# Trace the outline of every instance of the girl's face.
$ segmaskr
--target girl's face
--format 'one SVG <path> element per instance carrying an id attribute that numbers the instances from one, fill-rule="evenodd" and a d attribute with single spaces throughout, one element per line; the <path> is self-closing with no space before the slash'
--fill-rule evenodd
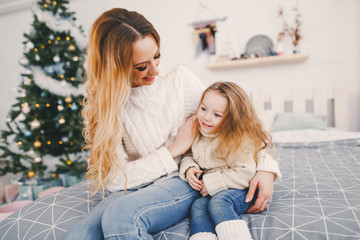
<path id="1" fill-rule="evenodd" d="M 207 134 L 211 134 L 216 133 L 219 126 L 223 119 L 226 112 L 228 106 L 227 99 L 217 91 L 211 90 L 206 92 L 198 110 L 197 114 L 197 118 L 202 132 Z"/>
<path id="2" fill-rule="evenodd" d="M 151 35 L 149 35 L 141 39 L 140 39 L 133 43 L 133 68 L 134 66 L 132 87 L 135 87 L 147 85 L 151 85 L 155 80 L 155 76 L 159 74 L 158 66 L 160 62 L 160 51 L 159 47 L 154 39 Z"/>

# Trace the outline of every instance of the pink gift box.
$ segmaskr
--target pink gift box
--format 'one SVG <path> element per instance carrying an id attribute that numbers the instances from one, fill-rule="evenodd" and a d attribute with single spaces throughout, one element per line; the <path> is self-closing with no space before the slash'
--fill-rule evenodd
<path id="1" fill-rule="evenodd" d="M 1 206 L 0 209 L 0 222 L 10 215 L 14 212 L 22 208 L 32 202 L 31 200 L 24 200 L 22 201 L 17 201 L 7 204 Z"/>

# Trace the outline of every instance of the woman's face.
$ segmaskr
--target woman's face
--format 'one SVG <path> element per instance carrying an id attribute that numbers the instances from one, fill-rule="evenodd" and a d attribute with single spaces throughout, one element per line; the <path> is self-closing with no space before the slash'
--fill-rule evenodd
<path id="1" fill-rule="evenodd" d="M 134 66 L 132 87 L 135 87 L 147 85 L 151 85 L 155 80 L 155 76 L 159 74 L 158 66 L 160 62 L 160 51 L 159 47 L 154 39 L 151 35 L 149 35 L 141 39 L 140 39 L 133 43 L 133 68 Z"/>
<path id="2" fill-rule="evenodd" d="M 219 91 L 210 90 L 205 93 L 203 100 L 197 112 L 197 117 L 202 132 L 207 134 L 211 134 L 216 133 L 220 124 L 225 116 L 228 105 L 227 99 L 218 92 Z"/>

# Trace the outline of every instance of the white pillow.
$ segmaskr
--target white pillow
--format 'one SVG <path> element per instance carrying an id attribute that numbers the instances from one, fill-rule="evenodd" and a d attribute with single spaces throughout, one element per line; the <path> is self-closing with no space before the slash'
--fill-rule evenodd
<path id="1" fill-rule="evenodd" d="M 270 132 L 272 127 L 273 122 L 276 115 L 276 112 L 271 110 L 266 110 L 260 115 L 258 115 L 259 118 L 263 125 L 263 129 L 268 132 Z"/>

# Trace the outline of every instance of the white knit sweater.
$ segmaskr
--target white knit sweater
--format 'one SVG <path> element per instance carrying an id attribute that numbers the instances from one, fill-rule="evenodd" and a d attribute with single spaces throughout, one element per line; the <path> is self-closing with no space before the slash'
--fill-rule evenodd
<path id="1" fill-rule="evenodd" d="M 236 154 L 229 156 L 225 161 L 225 156 L 220 156 L 214 153 L 218 144 L 218 140 L 215 134 L 208 134 L 202 133 L 195 140 L 190 151 L 186 154 L 185 154 L 180 163 L 179 172 L 180 178 L 186 181 L 186 171 L 191 167 L 195 167 L 204 171 L 203 180 L 206 189 L 210 196 L 212 196 L 221 191 L 229 188 L 242 189 L 249 187 L 249 183 L 256 171 L 256 163 L 254 160 L 255 146 L 250 138 L 244 137 L 243 141 Z M 259 155 L 264 156 L 267 154 L 261 154 Z"/>
<path id="2" fill-rule="evenodd" d="M 124 128 L 122 143 L 119 143 L 118 154 L 125 162 L 125 170 L 127 177 L 127 189 L 138 188 L 150 184 L 159 179 L 165 176 L 178 175 L 178 170 L 179 158 L 173 159 L 166 147 L 172 143 L 179 129 L 190 115 L 196 112 L 197 107 L 204 88 L 203 84 L 200 81 L 192 72 L 182 65 L 180 65 L 170 71 L 162 69 L 152 85 L 133 88 L 131 94 L 130 98 L 124 109 L 119 112 Z M 125 186 L 125 178 L 120 170 L 114 169 L 110 173 L 113 178 L 113 183 L 106 187 L 111 191 L 123 190 Z M 257 169 L 274 172 L 278 169 L 278 163 L 272 159 L 268 159 L 268 161 L 264 161 Z"/>

